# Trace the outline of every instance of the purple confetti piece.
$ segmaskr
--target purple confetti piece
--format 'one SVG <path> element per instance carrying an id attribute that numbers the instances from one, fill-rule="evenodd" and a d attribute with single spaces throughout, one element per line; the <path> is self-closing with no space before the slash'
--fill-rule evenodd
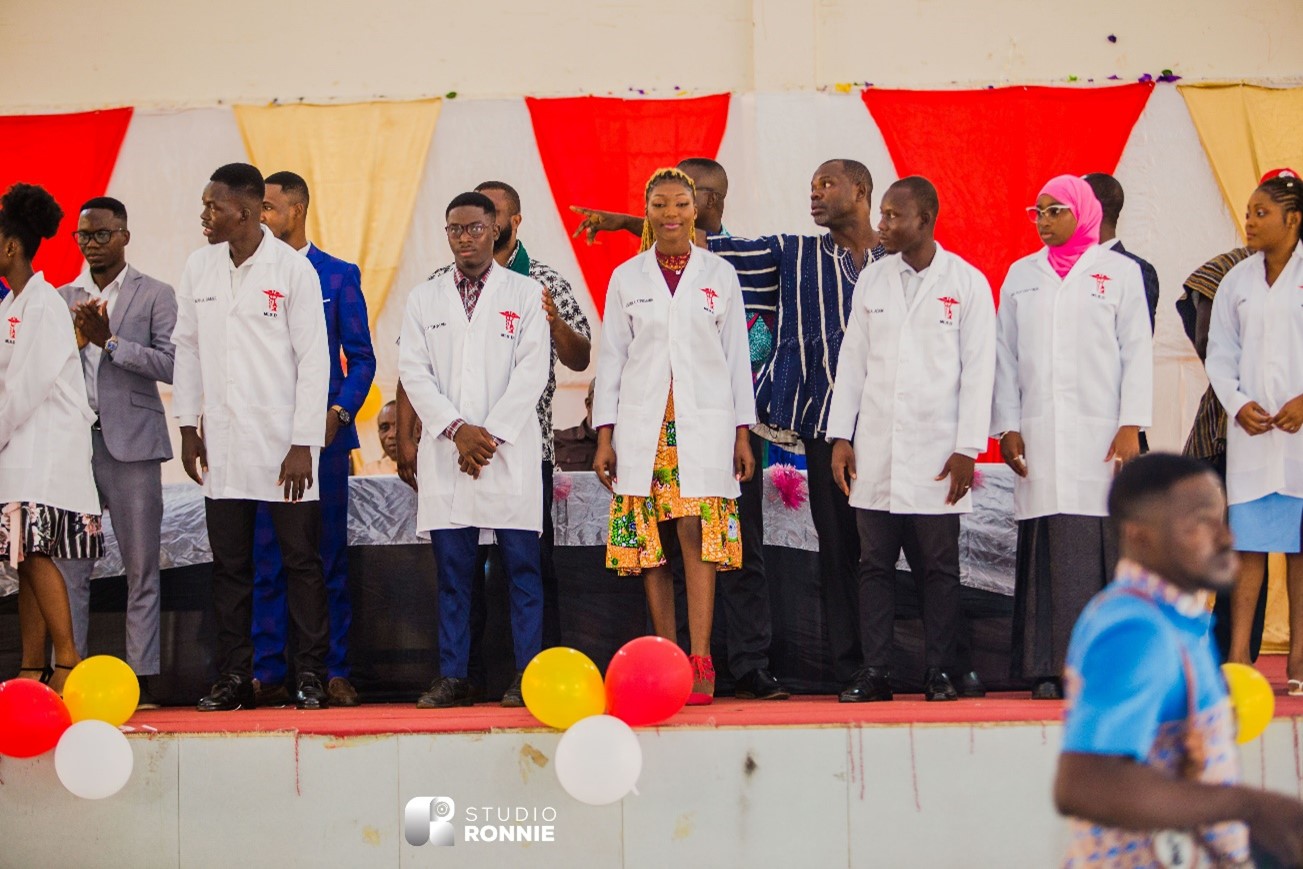
<path id="1" fill-rule="evenodd" d="M 1109 34 L 1107 38 L 1108 42 L 1113 43 L 1117 43 L 1118 37 L 1113 34 Z"/>
<path id="2" fill-rule="evenodd" d="M 1169 71 L 1164 71 L 1156 80 L 1159 82 L 1171 83 L 1182 79 L 1182 76 L 1176 75 Z"/>
<path id="3" fill-rule="evenodd" d="M 1154 77 L 1150 73 L 1145 73 L 1136 80 L 1141 83 L 1148 83 L 1154 81 Z"/>
<path id="4" fill-rule="evenodd" d="M 1110 76 L 1109 75 L 1108 80 L 1115 81 L 1121 80 L 1119 76 L 1115 74 Z"/>

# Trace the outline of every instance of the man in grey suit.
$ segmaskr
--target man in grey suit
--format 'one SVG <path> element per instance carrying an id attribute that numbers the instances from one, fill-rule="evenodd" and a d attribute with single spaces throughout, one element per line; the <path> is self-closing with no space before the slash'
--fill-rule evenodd
<path id="1" fill-rule="evenodd" d="M 173 457 L 158 382 L 172 383 L 174 352 L 171 336 L 178 316 L 174 288 L 127 266 L 124 250 L 130 239 L 125 206 L 114 198 L 98 197 L 82 205 L 75 237 L 88 267 L 76 281 L 58 290 L 72 308 L 91 407 L 99 416 L 92 426 L 93 470 L 102 505 L 108 511 L 125 568 L 128 592 L 126 614 L 126 661 L 141 679 L 142 702 L 152 701 L 144 677 L 160 673 L 160 535 L 163 510 L 161 463 Z M 59 565 L 67 582 L 76 644 L 81 655 L 88 655 L 89 587 L 94 560 L 60 560 Z"/>

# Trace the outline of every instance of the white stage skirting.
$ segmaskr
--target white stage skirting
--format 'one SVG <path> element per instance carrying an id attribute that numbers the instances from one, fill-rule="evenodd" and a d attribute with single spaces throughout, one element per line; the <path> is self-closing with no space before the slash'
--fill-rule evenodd
<path id="1" fill-rule="evenodd" d="M 979 725 L 640 730 L 644 763 L 636 794 L 606 808 L 580 805 L 561 790 L 551 765 L 560 733 L 521 731 L 480 734 L 407 734 L 350 738 L 296 736 L 292 733 L 132 737 L 135 772 L 123 792 L 103 801 L 82 801 L 66 792 L 55 776 L 52 754 L 32 760 L 0 759 L 0 866 L 11 867 L 308 867 L 649 867 L 1045 867 L 1059 864 L 1065 828 L 1051 806 L 1051 789 L 1061 731 L 1058 724 Z M 459 836 L 455 847 L 409 846 L 402 834 L 402 807 L 416 796 L 449 796 L 456 801 L 460 828 L 466 807 L 553 809 L 553 843 L 467 843 Z M 1242 752 L 1247 782 L 1292 794 L 1303 792 L 1296 751 L 1303 719 L 1280 719 Z"/>

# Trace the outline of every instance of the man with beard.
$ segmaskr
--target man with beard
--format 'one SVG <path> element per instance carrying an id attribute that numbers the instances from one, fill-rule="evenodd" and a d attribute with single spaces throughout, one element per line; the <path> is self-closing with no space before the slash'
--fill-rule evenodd
<path id="1" fill-rule="evenodd" d="M 1114 581 L 1091 601 L 1075 625 L 1067 657 L 1067 708 L 1055 792 L 1057 810 L 1070 818 L 1068 865 L 1087 867 L 1126 865 L 1237 866 L 1260 865 L 1250 860 L 1250 841 L 1290 866 L 1303 864 L 1303 804 L 1292 798 L 1241 785 L 1234 713 L 1209 635 L 1209 595 L 1232 588 L 1238 569 L 1222 485 L 1213 471 L 1195 459 L 1159 453 L 1140 457 L 1122 467 L 1111 487 L 1107 507 L 1119 539 L 1120 559 Z"/>
<path id="2" fill-rule="evenodd" d="M 842 703 L 892 700 L 889 678 L 895 608 L 896 564 L 904 547 L 920 594 L 924 632 L 926 700 L 957 700 L 951 674 L 955 672 L 960 621 L 959 516 L 972 510 L 971 493 L 976 458 L 986 447 L 995 371 L 995 308 L 989 284 L 980 271 L 936 243 L 934 233 L 939 206 L 936 189 L 927 179 L 913 175 L 895 182 L 882 198 L 879 231 L 883 246 L 891 255 L 868 266 L 858 279 L 840 355 L 828 424 L 833 479 L 855 509 L 859 534 L 859 627 L 864 656 L 862 669 L 840 695 Z"/>

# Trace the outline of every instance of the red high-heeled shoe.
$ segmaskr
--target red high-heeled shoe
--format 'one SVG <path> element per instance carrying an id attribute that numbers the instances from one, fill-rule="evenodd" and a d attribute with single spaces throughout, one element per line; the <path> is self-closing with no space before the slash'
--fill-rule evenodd
<path id="1" fill-rule="evenodd" d="M 689 655 L 689 661 L 692 666 L 694 679 L 692 690 L 685 704 L 690 706 L 710 705 L 713 701 L 715 685 L 715 673 L 711 656 L 705 656 Z"/>

